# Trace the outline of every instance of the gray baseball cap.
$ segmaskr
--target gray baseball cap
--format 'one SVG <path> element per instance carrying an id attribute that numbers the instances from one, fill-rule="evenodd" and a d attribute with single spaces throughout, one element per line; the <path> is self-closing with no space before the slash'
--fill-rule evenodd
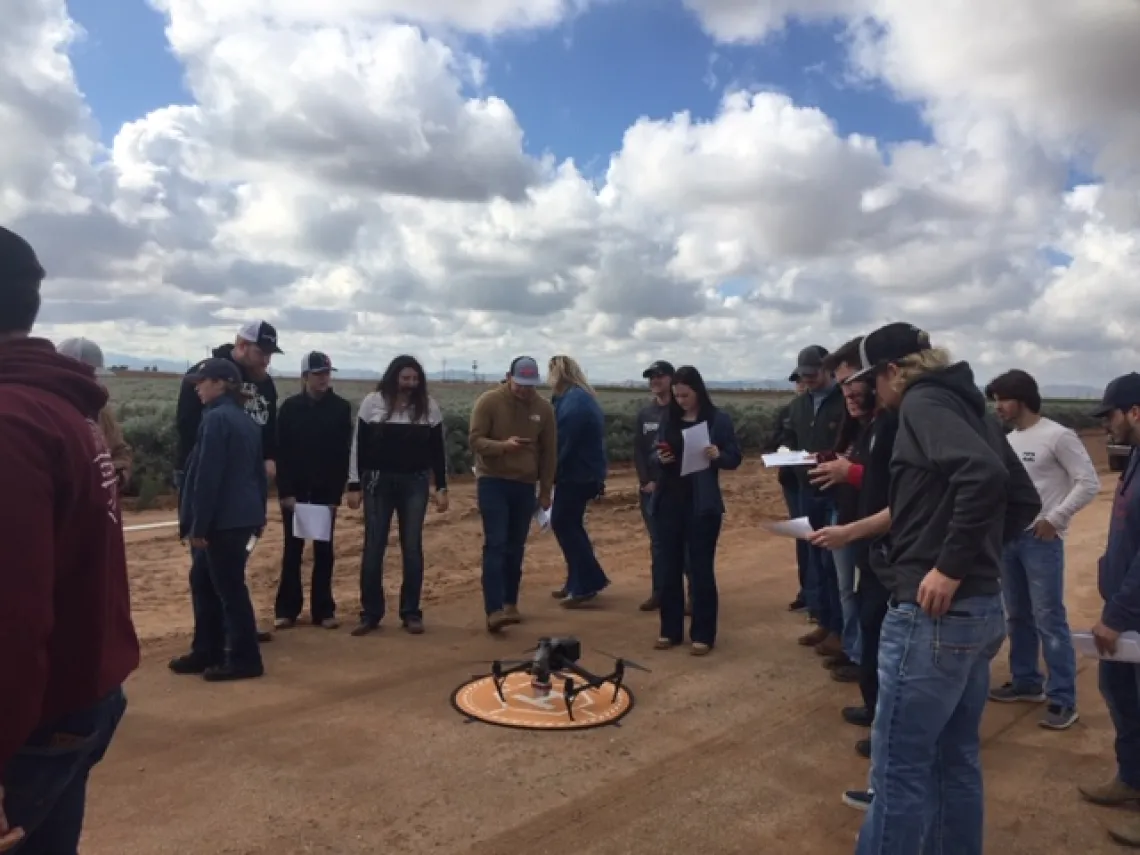
<path id="1" fill-rule="evenodd" d="M 60 342 L 57 347 L 57 351 L 62 355 L 72 358 L 93 368 L 97 376 L 114 376 L 112 372 L 105 367 L 103 352 L 95 342 L 83 337 L 73 337 Z"/>
<path id="2" fill-rule="evenodd" d="M 526 356 L 520 356 L 513 361 L 510 367 L 509 374 L 510 379 L 520 386 L 538 386 L 541 382 L 541 377 L 537 362 L 533 358 Z"/>

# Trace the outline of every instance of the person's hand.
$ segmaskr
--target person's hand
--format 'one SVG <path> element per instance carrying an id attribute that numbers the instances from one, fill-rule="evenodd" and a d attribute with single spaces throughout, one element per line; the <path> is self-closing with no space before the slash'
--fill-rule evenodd
<path id="1" fill-rule="evenodd" d="M 1106 656 L 1110 656 L 1115 655 L 1117 648 L 1117 643 L 1120 637 L 1120 633 L 1108 627 L 1101 622 L 1099 622 L 1093 627 L 1092 632 L 1094 643 L 1099 654 Z"/>
<path id="2" fill-rule="evenodd" d="M 942 574 L 937 568 L 933 568 L 926 575 L 920 584 L 917 595 L 918 605 L 933 618 L 942 617 L 950 608 L 953 596 L 960 584 L 960 580 L 956 580 Z"/>
<path id="3" fill-rule="evenodd" d="M 530 446 L 533 442 L 528 438 L 513 436 L 504 441 L 505 450 L 512 452 L 517 451 Z"/>
<path id="4" fill-rule="evenodd" d="M 296 507 L 296 497 L 280 497 L 280 503 L 283 509 L 292 510 Z"/>
<path id="5" fill-rule="evenodd" d="M 654 493 L 656 486 L 656 482 L 648 482 L 640 488 L 641 492 L 648 493 Z"/>
<path id="6" fill-rule="evenodd" d="M 852 464 L 847 458 L 839 458 L 831 461 L 822 463 L 808 472 L 809 479 L 814 486 L 823 489 L 846 483 Z"/>
<path id="7" fill-rule="evenodd" d="M 448 492 L 445 490 L 436 490 L 433 496 L 434 502 L 438 513 L 443 513 L 447 511 L 449 506 L 449 501 Z"/>
<path id="8" fill-rule="evenodd" d="M 1058 536 L 1058 532 L 1052 523 L 1044 519 L 1040 519 L 1034 525 L 1032 530 L 1035 537 L 1040 540 L 1049 541 L 1055 540 Z"/>
<path id="9" fill-rule="evenodd" d="M 189 539 L 191 548 L 203 550 L 208 548 L 208 543 L 205 537 L 193 537 Z"/>
<path id="10" fill-rule="evenodd" d="M 346 501 L 347 507 L 351 510 L 356 511 L 361 507 L 362 501 L 362 493 L 358 491 L 348 493 Z"/>
<path id="11" fill-rule="evenodd" d="M 711 444 L 705 447 L 704 452 L 707 459 L 714 461 L 720 457 L 720 450 L 718 446 Z"/>
<path id="12" fill-rule="evenodd" d="M 267 477 L 271 479 L 275 479 L 277 470 L 275 461 L 271 460 L 265 460 L 265 469 Z"/>
<path id="13" fill-rule="evenodd" d="M 657 454 L 660 461 L 665 464 L 670 464 L 676 461 L 675 456 L 670 446 L 666 443 L 662 443 L 657 446 Z"/>
<path id="14" fill-rule="evenodd" d="M 26 835 L 22 828 L 18 827 L 12 827 L 9 823 L 4 807 L 4 801 L 5 793 L 2 785 L 0 785 L 0 852 L 6 851 L 14 847 L 21 842 Z"/>
<path id="15" fill-rule="evenodd" d="M 814 531 L 808 538 L 809 543 L 817 547 L 832 550 L 840 549 L 848 545 L 852 539 L 850 530 L 848 526 L 828 526 Z"/>

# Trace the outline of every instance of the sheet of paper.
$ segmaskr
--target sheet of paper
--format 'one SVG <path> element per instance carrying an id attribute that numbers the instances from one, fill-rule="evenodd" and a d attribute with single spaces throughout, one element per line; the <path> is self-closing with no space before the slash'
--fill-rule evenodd
<path id="1" fill-rule="evenodd" d="M 776 521 L 770 521 L 762 523 L 762 527 L 775 534 L 782 536 L 800 539 L 807 539 L 814 530 L 807 517 L 800 517 L 795 519 Z"/>
<path id="2" fill-rule="evenodd" d="M 711 443 L 709 435 L 707 422 L 702 421 L 682 430 L 683 444 L 683 454 L 681 464 L 681 475 L 683 476 L 710 468 L 710 462 L 705 454 L 705 450 Z"/>
<path id="3" fill-rule="evenodd" d="M 297 503 L 294 508 L 293 525 L 293 536 L 303 540 L 324 541 L 331 541 L 332 517 L 331 508 L 326 505 L 320 505 Z"/>
<path id="4" fill-rule="evenodd" d="M 1109 656 L 1101 656 L 1096 648 L 1092 633 L 1087 631 L 1074 631 L 1072 635 L 1075 648 L 1080 655 L 1090 658 L 1100 658 L 1115 661 L 1134 663 L 1140 663 L 1140 634 L 1134 631 L 1123 632 L 1117 642 L 1117 649 L 1115 655 Z"/>
<path id="5" fill-rule="evenodd" d="M 545 510 L 541 508 L 537 508 L 533 516 L 535 522 L 539 529 L 540 533 L 548 530 L 550 526 L 550 512 Z"/>
<path id="6" fill-rule="evenodd" d="M 800 451 L 780 451 L 775 453 L 765 454 L 760 456 L 765 466 L 770 467 L 814 465 L 816 461 L 816 454 Z"/>

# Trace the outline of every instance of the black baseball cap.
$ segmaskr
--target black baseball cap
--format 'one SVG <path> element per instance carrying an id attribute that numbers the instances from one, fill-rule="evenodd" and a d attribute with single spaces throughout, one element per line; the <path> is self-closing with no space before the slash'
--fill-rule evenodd
<path id="1" fill-rule="evenodd" d="M 0 287 L 9 287 L 13 285 L 32 286 L 38 288 L 39 283 L 45 278 L 46 274 L 33 248 L 24 238 L 8 229 L 0 226 Z"/>
<path id="2" fill-rule="evenodd" d="M 672 364 L 667 361 L 661 360 L 654 361 L 643 373 L 642 378 L 647 379 L 657 376 L 669 376 L 671 377 L 675 375 L 675 370 Z"/>
<path id="3" fill-rule="evenodd" d="M 914 325 L 903 322 L 894 322 L 881 327 L 862 338 L 859 348 L 859 359 L 862 369 L 846 379 L 845 383 L 863 379 L 881 367 L 927 350 L 931 349 L 929 334 Z"/>
<path id="4" fill-rule="evenodd" d="M 799 382 L 800 378 L 799 370 L 792 372 L 788 378 L 788 382 L 795 383 Z"/>
<path id="5" fill-rule="evenodd" d="M 212 358 L 203 361 L 185 378 L 194 384 L 204 380 L 222 380 L 234 383 L 242 383 L 241 374 L 236 364 L 231 360 L 224 358 Z"/>
<path id="6" fill-rule="evenodd" d="M 303 360 L 301 370 L 303 374 L 308 373 L 324 373 L 335 372 L 337 369 L 333 367 L 331 359 L 324 353 L 313 351 L 306 355 Z"/>
<path id="7" fill-rule="evenodd" d="M 1116 410 L 1128 410 L 1135 406 L 1140 406 L 1140 373 L 1133 372 L 1113 379 L 1107 386 L 1102 397 L 1102 403 L 1091 413 L 1093 417 L 1104 418 Z"/>
<path id="8" fill-rule="evenodd" d="M 279 348 L 277 332 L 274 326 L 267 322 L 254 320 L 245 324 L 239 329 L 238 336 L 248 342 L 255 344 L 264 352 L 274 354 L 279 354 L 284 352 Z"/>
<path id="9" fill-rule="evenodd" d="M 797 367 L 793 375 L 800 377 L 814 376 L 822 370 L 824 360 L 828 353 L 827 349 L 819 345 L 810 345 L 799 352 L 797 359 Z"/>

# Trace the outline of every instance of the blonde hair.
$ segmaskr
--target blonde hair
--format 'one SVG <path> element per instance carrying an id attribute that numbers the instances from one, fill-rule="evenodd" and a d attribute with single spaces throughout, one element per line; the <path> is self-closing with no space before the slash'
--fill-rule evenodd
<path id="1" fill-rule="evenodd" d="M 929 373 L 947 368 L 952 362 L 951 354 L 947 349 L 938 347 L 926 349 L 896 362 L 898 371 L 892 382 L 892 386 L 897 393 L 901 394 L 919 378 Z"/>
<path id="2" fill-rule="evenodd" d="M 587 380 L 584 373 L 578 363 L 572 357 L 565 355 L 556 355 L 550 359 L 548 367 L 548 382 L 554 394 L 561 395 L 568 389 L 575 386 L 582 389 L 592 396 L 596 397 L 596 393 Z"/>

